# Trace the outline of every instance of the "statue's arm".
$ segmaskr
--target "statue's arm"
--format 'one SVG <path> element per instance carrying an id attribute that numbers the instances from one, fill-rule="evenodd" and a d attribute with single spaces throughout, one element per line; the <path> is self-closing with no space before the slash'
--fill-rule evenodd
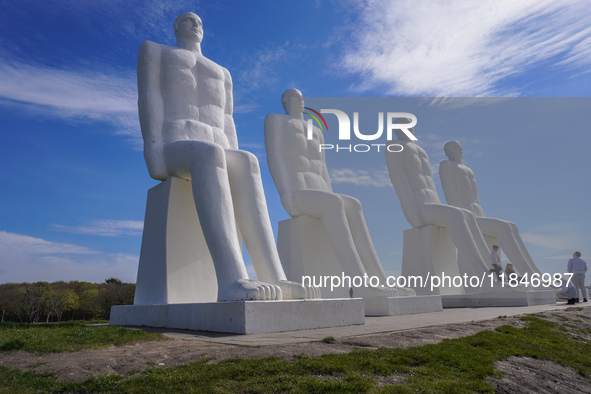
<path id="1" fill-rule="evenodd" d="M 264 126 L 264 136 L 266 153 L 269 170 L 271 174 L 280 195 L 291 192 L 289 179 L 290 177 L 290 170 L 288 164 L 289 157 L 283 154 L 284 145 L 286 142 L 283 133 L 283 123 L 280 115 L 274 114 L 269 114 L 265 117 Z"/>
<path id="2" fill-rule="evenodd" d="M 138 95 L 138 108 L 140 125 L 144 142 L 144 155 L 150 176 L 155 179 L 165 180 L 167 176 L 163 155 L 163 143 L 162 128 L 164 116 L 164 108 L 160 85 L 161 65 L 161 58 L 162 54 L 160 45 L 149 41 L 144 41 L 140 48 L 137 65 Z"/>
<path id="3" fill-rule="evenodd" d="M 284 128 L 289 126 L 284 124 L 282 116 L 277 114 L 269 114 L 265 117 L 264 126 L 264 133 L 265 145 L 268 167 L 282 201 L 284 207 L 291 215 L 292 205 L 291 174 L 289 166 L 289 154 L 284 154 L 285 150 L 286 139 L 284 135 Z M 288 153 L 289 147 L 287 147 Z"/>
<path id="4" fill-rule="evenodd" d="M 468 171 L 473 197 L 470 207 L 472 211 L 476 217 L 484 217 L 486 216 L 480 204 L 479 199 L 479 195 L 478 188 L 475 176 L 472 170 L 470 168 Z"/>
<path id="5" fill-rule="evenodd" d="M 328 170 L 327 168 L 325 156 L 325 150 L 321 150 L 322 170 L 322 176 L 324 180 L 329 188 L 329 190 L 327 191 L 333 192 Z M 319 131 L 319 141 L 320 147 L 323 143 L 324 145 L 324 140 L 322 131 Z"/>
<path id="6" fill-rule="evenodd" d="M 404 152 L 388 152 L 386 149 L 386 162 L 392 185 L 399 199 L 403 213 L 409 224 L 415 228 L 420 227 L 424 225 L 416 202 L 413 196 L 413 186 L 406 173 L 407 170 L 403 156 Z M 411 170 L 416 172 L 416 167 Z"/>
<path id="7" fill-rule="evenodd" d="M 231 75 L 227 69 L 223 68 L 224 76 L 224 81 L 225 97 L 226 97 L 224 109 L 224 125 L 223 130 L 229 142 L 230 148 L 234 149 L 238 149 L 238 142 L 236 130 L 235 125 L 233 118 L 233 91 Z"/>
<path id="8" fill-rule="evenodd" d="M 440 163 L 439 170 L 439 174 L 441 181 L 442 186 L 446 200 L 448 205 L 469 209 L 469 205 L 466 206 L 462 200 L 459 190 L 460 189 L 456 182 L 451 164 L 448 160 L 445 160 Z"/>

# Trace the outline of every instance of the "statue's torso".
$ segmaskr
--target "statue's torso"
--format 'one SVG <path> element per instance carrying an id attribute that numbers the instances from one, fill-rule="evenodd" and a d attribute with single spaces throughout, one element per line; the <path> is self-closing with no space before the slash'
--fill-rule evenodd
<path id="1" fill-rule="evenodd" d="M 448 159 L 450 173 L 453 179 L 448 180 L 442 178 L 442 182 L 453 182 L 452 185 L 456 188 L 456 192 L 446 196 L 447 201 L 450 205 L 471 210 L 476 217 L 484 217 L 485 215 L 479 203 L 478 191 L 474 173 L 470 168 L 463 164 Z"/>
<path id="2" fill-rule="evenodd" d="M 323 155 L 319 148 L 323 142 L 323 138 L 320 130 L 314 126 L 313 140 L 307 140 L 306 125 L 305 121 L 291 118 L 288 116 L 282 116 L 282 135 L 281 154 L 278 160 L 283 160 L 289 172 L 289 183 L 291 190 L 281 191 L 279 193 L 291 192 L 301 190 L 319 190 L 331 192 L 331 188 L 323 176 L 326 172 L 326 166 Z"/>
<path id="3" fill-rule="evenodd" d="M 224 69 L 220 66 L 198 53 L 178 48 L 165 48 L 162 53 L 162 62 L 160 83 L 164 109 L 164 115 L 163 132 L 164 144 L 181 140 L 197 140 L 216 143 L 226 148 L 230 147 L 224 131 L 224 109 L 226 105 L 226 98 L 225 79 Z"/>
<path id="4" fill-rule="evenodd" d="M 420 147 L 414 143 L 406 143 L 403 151 L 395 154 L 399 154 L 404 163 L 404 167 L 410 187 L 410 193 L 415 204 L 419 207 L 424 204 L 441 204 L 440 200 L 433 182 L 431 167 L 427 153 Z"/>

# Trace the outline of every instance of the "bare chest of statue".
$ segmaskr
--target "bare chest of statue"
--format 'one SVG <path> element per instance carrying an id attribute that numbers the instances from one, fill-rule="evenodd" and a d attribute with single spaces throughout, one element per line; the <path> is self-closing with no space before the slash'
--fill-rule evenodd
<path id="1" fill-rule="evenodd" d="M 226 77 L 222 67 L 198 53 L 178 48 L 173 48 L 163 51 L 160 83 L 164 110 L 164 121 L 163 128 L 165 143 L 180 140 L 200 140 L 220 143 L 224 145 L 225 136 L 223 131 L 224 127 L 224 110 L 226 103 L 226 85 L 230 81 L 225 81 Z"/>
<path id="2" fill-rule="evenodd" d="M 290 131 L 285 134 L 287 143 L 283 146 L 290 150 L 284 154 L 289 158 L 289 166 L 294 173 L 292 180 L 292 186 L 293 190 L 309 189 L 330 191 L 330 187 L 326 182 L 323 175 L 326 171 L 326 165 L 322 154 L 320 150 L 320 145 L 323 141 L 322 135 L 320 129 L 314 128 L 312 139 L 307 140 L 306 122 L 298 119 L 291 119 L 286 122 L 286 129 Z"/>

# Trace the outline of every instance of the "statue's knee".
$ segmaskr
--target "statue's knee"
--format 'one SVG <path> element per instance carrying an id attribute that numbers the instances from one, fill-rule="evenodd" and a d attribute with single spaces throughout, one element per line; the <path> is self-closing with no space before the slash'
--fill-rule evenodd
<path id="1" fill-rule="evenodd" d="M 345 204 L 343 200 L 339 195 L 333 194 L 329 194 L 325 196 L 323 204 L 323 209 L 325 209 L 329 211 L 340 212 L 344 212 L 344 210 Z"/>
<path id="2" fill-rule="evenodd" d="M 342 198 L 348 210 L 350 210 L 360 212 L 362 211 L 362 207 L 360 201 L 353 197 L 347 196 Z"/>
<path id="3" fill-rule="evenodd" d="M 245 170 L 249 173 L 254 174 L 259 174 L 260 172 L 259 164 L 258 160 L 255 155 L 250 152 L 246 151 L 233 151 L 230 160 L 231 165 L 243 171 Z"/>
<path id="4" fill-rule="evenodd" d="M 213 165 L 224 168 L 226 165 L 226 157 L 224 149 L 217 145 L 207 145 L 199 154 L 196 160 L 201 163 L 207 165 Z"/>

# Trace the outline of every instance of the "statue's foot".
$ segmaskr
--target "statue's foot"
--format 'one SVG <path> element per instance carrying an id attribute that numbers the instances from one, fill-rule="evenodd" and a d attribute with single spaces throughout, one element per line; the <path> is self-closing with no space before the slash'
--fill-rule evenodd
<path id="1" fill-rule="evenodd" d="M 414 289 L 407 288 L 396 286 L 395 289 L 397 290 L 398 296 L 416 296 L 416 293 Z"/>
<path id="2" fill-rule="evenodd" d="M 284 280 L 273 283 L 281 288 L 283 299 L 315 299 L 320 298 L 320 289 L 316 287 L 311 286 L 307 286 L 291 281 Z"/>
<path id="3" fill-rule="evenodd" d="M 376 298 L 397 297 L 397 291 L 395 288 L 383 287 L 385 288 L 369 287 L 353 287 L 350 291 L 351 298 Z"/>
<path id="4" fill-rule="evenodd" d="M 226 287 L 218 290 L 218 302 L 227 301 L 237 301 L 260 300 L 278 300 L 282 299 L 282 291 L 280 287 L 275 285 L 265 283 L 248 279 L 240 279 Z"/>

